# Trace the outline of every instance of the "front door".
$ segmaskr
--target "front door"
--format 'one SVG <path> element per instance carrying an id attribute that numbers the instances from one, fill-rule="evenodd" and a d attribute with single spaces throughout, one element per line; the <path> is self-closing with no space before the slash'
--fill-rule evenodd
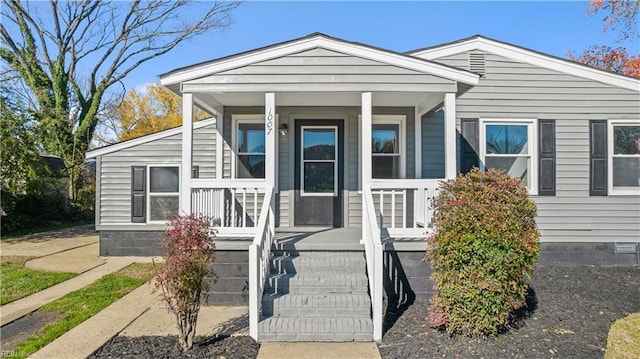
<path id="1" fill-rule="evenodd" d="M 303 226 L 342 227 L 342 204 L 343 176 L 344 169 L 343 162 L 343 149 L 344 137 L 342 120 L 296 120 L 295 125 L 295 162 L 294 177 L 295 203 L 294 226 Z"/>

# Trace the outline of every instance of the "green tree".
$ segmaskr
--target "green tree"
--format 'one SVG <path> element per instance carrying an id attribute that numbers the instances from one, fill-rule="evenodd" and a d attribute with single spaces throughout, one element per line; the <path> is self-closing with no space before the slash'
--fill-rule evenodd
<path id="1" fill-rule="evenodd" d="M 48 4 L 10 0 L 3 3 L 0 21 L 0 57 L 21 79 L 36 103 L 32 110 L 42 145 L 47 152 L 63 157 L 71 180 L 70 194 L 74 199 L 84 161 L 83 156 L 94 134 L 103 101 L 109 89 L 123 79 L 142 64 L 172 50 L 182 43 L 213 29 L 227 28 L 230 24 L 230 13 L 238 6 L 238 2 L 216 0 L 206 3 L 167 0 L 122 2 L 89 0 L 71 1 L 50 0 Z"/>

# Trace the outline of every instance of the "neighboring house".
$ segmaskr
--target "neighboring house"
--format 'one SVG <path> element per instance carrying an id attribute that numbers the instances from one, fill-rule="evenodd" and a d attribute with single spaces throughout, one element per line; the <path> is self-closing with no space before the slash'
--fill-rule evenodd
<path id="1" fill-rule="evenodd" d="M 380 340 L 382 331 L 382 296 L 401 304 L 430 293 L 428 264 L 422 262 L 432 221 L 430 198 L 435 195 L 440 180 L 453 178 L 475 166 L 500 168 L 524 181 L 538 207 L 537 223 L 541 232 L 541 264 L 638 264 L 640 227 L 640 81 L 480 36 L 402 54 L 315 33 L 306 37 L 175 70 L 159 76 L 162 84 L 184 98 L 183 127 L 90 151 L 86 157 L 97 159 L 96 229 L 100 231 L 101 255 L 147 255 L 160 253 L 159 240 L 167 219 L 176 213 L 195 212 L 214 217 L 218 226 L 216 270 L 221 278 L 212 290 L 212 302 L 249 300 L 251 335 L 260 340 Z M 193 123 L 193 105 L 212 114 L 216 119 Z M 349 313 L 348 323 L 339 318 Z"/>

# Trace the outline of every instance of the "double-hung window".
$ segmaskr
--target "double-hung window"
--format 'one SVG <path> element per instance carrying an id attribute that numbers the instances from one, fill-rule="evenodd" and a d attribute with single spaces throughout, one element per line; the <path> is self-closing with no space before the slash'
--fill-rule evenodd
<path id="1" fill-rule="evenodd" d="M 609 155 L 609 177 L 610 189 L 612 194 L 640 194 L 640 121 L 611 121 L 609 124 L 609 147 L 608 151 Z"/>
<path id="2" fill-rule="evenodd" d="M 480 137 L 480 150 L 483 169 L 499 169 L 513 177 L 519 178 L 532 194 L 537 193 L 536 147 L 536 128 L 533 120 L 491 120 L 483 119 L 481 124 Z"/>
<path id="3" fill-rule="evenodd" d="M 374 116 L 374 120 L 372 126 L 372 177 L 380 179 L 396 179 L 404 177 L 404 164 L 403 160 L 404 148 L 404 116 L 386 115 Z"/>
<path id="4" fill-rule="evenodd" d="M 148 217 L 150 222 L 165 222 L 179 213 L 179 194 L 180 188 L 179 184 L 180 172 L 179 166 L 156 165 L 150 165 L 148 168 L 148 174 Z"/>
<path id="5" fill-rule="evenodd" d="M 235 173 L 236 178 L 265 178 L 265 130 L 264 121 L 257 122 L 255 121 L 247 121 L 237 120 L 236 136 L 237 154 L 236 160 Z"/>

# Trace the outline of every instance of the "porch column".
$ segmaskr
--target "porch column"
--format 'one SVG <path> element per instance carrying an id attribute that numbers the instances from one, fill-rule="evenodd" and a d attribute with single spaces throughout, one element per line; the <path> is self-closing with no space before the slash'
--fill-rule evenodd
<path id="1" fill-rule="evenodd" d="M 182 96 L 183 102 L 182 115 L 182 151 L 181 174 L 181 189 L 179 213 L 186 214 L 191 214 L 191 186 L 192 164 L 192 144 L 193 122 L 193 93 L 183 93 Z"/>
<path id="2" fill-rule="evenodd" d="M 265 161 L 265 177 L 266 183 L 270 186 L 275 186 L 275 181 L 276 175 L 275 171 L 276 165 L 276 131 L 277 133 L 275 117 L 275 93 L 265 93 L 265 134 L 266 138 Z"/>
<path id="3" fill-rule="evenodd" d="M 372 151 L 371 147 L 372 125 L 372 96 L 371 92 L 362 92 L 361 109 L 362 122 L 361 133 L 361 161 L 362 165 L 361 172 L 361 177 L 362 181 L 361 185 L 363 190 L 367 186 L 371 185 L 372 173 Z"/>
<path id="4" fill-rule="evenodd" d="M 219 112 L 216 116 L 216 168 L 216 179 L 223 179 L 224 157 L 224 112 Z"/>
<path id="5" fill-rule="evenodd" d="M 456 165 L 457 156 L 456 135 L 456 93 L 446 93 L 444 99 L 444 111 L 445 133 L 445 178 L 450 179 L 455 178 L 457 174 Z"/>

